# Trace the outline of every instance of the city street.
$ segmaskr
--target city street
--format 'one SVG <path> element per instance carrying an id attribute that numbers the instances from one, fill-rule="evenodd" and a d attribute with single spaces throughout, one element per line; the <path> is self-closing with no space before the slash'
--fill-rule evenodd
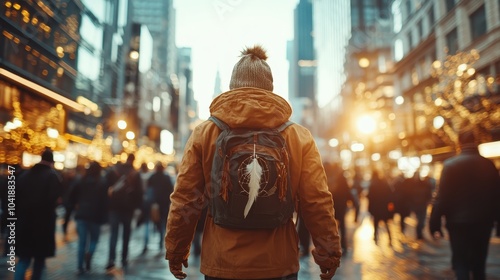
<path id="1" fill-rule="evenodd" d="M 397 227 L 398 217 L 390 224 L 393 239 L 390 245 L 385 229 L 381 228 L 378 244 L 373 241 L 373 224 L 366 211 L 362 211 L 359 224 L 353 224 L 353 210 L 348 215 L 347 220 L 349 243 L 349 250 L 343 259 L 334 279 L 425 279 L 429 280 L 438 279 L 454 279 L 450 266 L 450 254 L 448 240 L 432 241 L 427 233 L 424 241 L 416 241 L 413 232 L 416 221 L 412 218 L 407 218 L 407 236 L 401 235 Z M 150 240 L 148 252 L 142 256 L 143 242 L 143 227 L 134 230 L 131 242 L 129 268 L 125 271 L 118 267 L 110 274 L 106 274 L 104 268 L 107 262 L 109 233 L 107 226 L 103 227 L 101 238 L 93 262 L 92 272 L 82 276 L 77 275 L 76 263 L 77 237 L 75 233 L 74 224 L 70 228 L 70 234 L 68 242 L 64 242 L 59 229 L 57 237 L 57 256 L 48 260 L 46 279 L 157 279 L 175 279 L 169 272 L 167 264 L 158 248 L 159 234 L 155 232 Z M 500 238 L 492 237 L 489 254 L 487 272 L 489 280 L 500 280 Z M 301 269 L 299 273 L 299 279 L 319 279 L 319 268 L 310 257 L 302 257 L 301 262 Z M 189 266 L 186 270 L 189 279 L 204 279 L 199 270 L 199 258 L 190 257 Z M 0 279 L 13 280 L 13 274 L 7 270 L 8 265 L 3 257 L 0 266 Z M 121 246 L 118 242 L 118 256 Z"/>

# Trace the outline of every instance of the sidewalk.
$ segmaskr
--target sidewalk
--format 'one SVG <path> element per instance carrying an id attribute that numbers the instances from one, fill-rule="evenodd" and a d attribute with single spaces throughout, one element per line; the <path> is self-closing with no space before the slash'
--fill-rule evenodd
<path id="1" fill-rule="evenodd" d="M 406 219 L 408 233 L 406 237 L 399 233 L 397 216 L 390 226 L 393 238 L 391 245 L 385 230 L 381 226 L 378 246 L 373 240 L 373 226 L 372 221 L 366 212 L 362 210 L 358 225 L 353 223 L 353 211 L 348 214 L 347 234 L 350 248 L 344 257 L 334 279 L 409 279 L 424 279 L 431 280 L 454 279 L 450 266 L 450 255 L 449 244 L 446 239 L 434 242 L 426 232 L 425 241 L 416 241 L 413 233 L 416 221 L 410 217 Z M 76 279 L 125 279 L 166 280 L 175 279 L 169 272 L 167 262 L 158 248 L 159 234 L 155 231 L 150 239 L 149 248 L 147 254 L 141 255 L 143 247 L 143 226 L 133 230 L 130 244 L 129 257 L 129 268 L 125 272 L 119 267 L 110 274 L 105 274 L 105 267 L 107 263 L 109 236 L 109 230 L 107 226 L 103 227 L 101 236 L 94 259 L 91 273 L 81 276 L 76 275 L 76 264 L 77 238 L 73 222 L 69 228 L 69 242 L 64 242 L 59 223 L 58 228 L 56 257 L 47 260 L 47 268 L 46 279 L 53 280 Z M 500 280 L 500 238 L 493 237 L 490 245 L 487 270 L 488 280 Z M 303 257 L 300 263 L 299 279 L 319 279 L 319 268 L 310 257 Z M 199 258 L 190 257 L 189 266 L 186 270 L 189 279 L 204 279 L 199 270 Z M 0 258 L 0 279 L 13 280 L 13 274 L 7 270 L 8 266 L 5 258 Z M 121 244 L 119 239 L 116 255 L 120 256 Z"/>

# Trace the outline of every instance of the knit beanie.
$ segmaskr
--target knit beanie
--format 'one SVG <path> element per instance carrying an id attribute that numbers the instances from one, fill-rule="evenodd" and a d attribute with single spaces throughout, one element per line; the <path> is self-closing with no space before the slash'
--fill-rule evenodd
<path id="1" fill-rule="evenodd" d="M 256 45 L 252 48 L 247 48 L 241 52 L 241 58 L 234 66 L 229 86 L 231 90 L 236 88 L 247 87 L 254 87 L 264 89 L 269 91 L 273 91 L 273 79 L 270 67 L 266 62 L 267 57 L 266 52 L 261 46 Z"/>

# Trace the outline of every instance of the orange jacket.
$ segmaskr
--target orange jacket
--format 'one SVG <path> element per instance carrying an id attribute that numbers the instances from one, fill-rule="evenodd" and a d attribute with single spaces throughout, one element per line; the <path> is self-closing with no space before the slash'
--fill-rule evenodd
<path id="1" fill-rule="evenodd" d="M 239 279 L 274 278 L 298 272 L 299 268 L 298 237 L 294 223 L 291 218 L 287 224 L 271 230 L 239 230 L 223 228 L 214 224 L 213 220 L 209 213 L 206 221 L 203 235 L 201 261 L 201 273 L 213 277 Z M 211 180 L 210 176 L 216 139 L 221 130 L 212 122 L 207 120 L 195 128 L 186 145 L 174 191 L 171 197 L 171 206 L 167 226 L 167 233 L 165 237 L 166 260 L 180 260 L 187 259 L 195 230 L 203 206 L 208 204 L 208 197 Z M 311 234 L 316 250 L 324 256 L 341 256 L 340 240 L 334 214 L 332 198 L 328 190 L 326 177 L 318 150 L 311 134 L 307 129 L 294 123 L 282 133 L 288 145 L 293 198 Z M 225 122 L 232 127 L 276 127 L 289 120 L 292 110 L 286 100 L 271 92 L 256 88 L 239 88 L 219 95 L 212 103 L 210 107 L 211 114 Z"/>

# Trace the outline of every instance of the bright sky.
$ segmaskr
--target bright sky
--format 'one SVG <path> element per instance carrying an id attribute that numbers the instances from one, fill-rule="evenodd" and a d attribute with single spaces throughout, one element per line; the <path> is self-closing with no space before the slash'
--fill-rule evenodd
<path id="1" fill-rule="evenodd" d="M 204 119 L 208 118 L 208 110 L 214 91 L 216 72 L 220 71 L 222 91 L 227 91 L 233 66 L 239 59 L 240 52 L 247 46 L 261 44 L 267 51 L 269 64 L 273 73 L 274 83 L 274 92 L 286 98 L 288 97 L 288 62 L 286 58 L 287 41 L 293 39 L 293 12 L 299 0 L 174 0 L 174 5 L 176 9 L 176 43 L 178 47 L 192 47 L 193 90 L 200 107 L 200 118 Z"/>

